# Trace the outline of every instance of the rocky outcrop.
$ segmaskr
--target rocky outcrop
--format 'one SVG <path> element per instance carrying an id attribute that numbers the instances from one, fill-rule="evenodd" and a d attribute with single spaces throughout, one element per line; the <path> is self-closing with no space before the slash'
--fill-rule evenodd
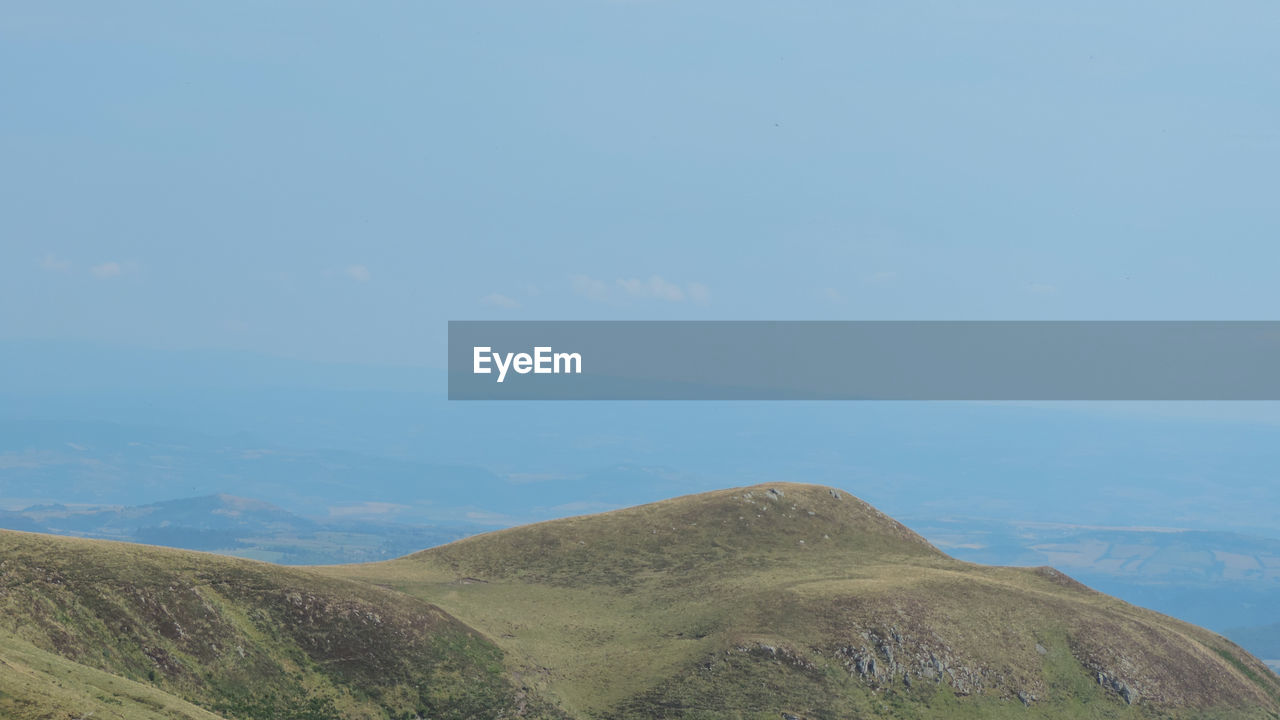
<path id="1" fill-rule="evenodd" d="M 863 630 L 861 637 L 862 642 L 837 646 L 830 654 L 852 675 L 877 688 L 899 685 L 908 689 L 923 684 L 940 684 L 948 686 L 959 696 L 991 694 L 1018 700 L 1029 706 L 1044 689 L 1037 683 L 1020 682 L 1007 673 L 960 656 L 949 644 L 935 634 L 914 637 L 896 626 Z"/>

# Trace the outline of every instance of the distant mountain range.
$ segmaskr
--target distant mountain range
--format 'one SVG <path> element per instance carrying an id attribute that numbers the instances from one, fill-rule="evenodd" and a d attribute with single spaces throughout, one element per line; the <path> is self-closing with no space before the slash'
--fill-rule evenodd
<path id="1" fill-rule="evenodd" d="M 605 510 L 686 490 L 698 482 L 665 468 L 630 464 L 613 464 L 574 473 L 498 473 L 475 465 L 445 464 L 367 455 L 340 450 L 282 448 L 245 436 L 213 437 L 171 429 L 98 423 L 33 422 L 0 423 L 0 505 L 12 510 L 73 499 L 76 504 L 138 506 L 176 498 L 222 494 L 259 499 L 305 516 L 399 521 L 417 524 L 471 524 L 499 527 L 580 512 Z"/>
<path id="2" fill-rule="evenodd" d="M 222 494 L 126 507 L 49 504 L 32 506 L 22 511 L 0 513 L 0 528 L 92 538 L 99 538 L 206 551 L 285 564 L 319 564 L 369 561 L 392 558 L 476 533 L 483 528 L 465 523 L 446 526 L 400 524 L 367 519 L 314 520 L 295 514 L 263 501 Z"/>

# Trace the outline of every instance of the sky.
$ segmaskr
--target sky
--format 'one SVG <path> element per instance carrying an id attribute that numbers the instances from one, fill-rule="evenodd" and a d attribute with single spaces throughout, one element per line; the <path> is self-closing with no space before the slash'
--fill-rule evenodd
<path id="1" fill-rule="evenodd" d="M 887 3 L 594 1 L 526 3 L 5 3 L 0 28 L 0 340 L 86 342 L 166 350 L 243 351 L 304 361 L 440 367 L 449 319 L 1274 319 L 1280 301 L 1277 185 L 1280 177 L 1280 6 L 1264 2 Z"/>

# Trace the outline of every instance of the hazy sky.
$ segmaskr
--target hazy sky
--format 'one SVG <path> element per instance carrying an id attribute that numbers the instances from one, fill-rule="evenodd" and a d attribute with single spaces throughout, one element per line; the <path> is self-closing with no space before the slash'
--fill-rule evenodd
<path id="1" fill-rule="evenodd" d="M 440 364 L 446 320 L 476 318 L 815 318 L 1275 319 L 1280 302 L 1280 203 L 1280 6 L 1272 2 L 686 2 L 447 3 L 5 3 L 0 26 L 0 339 L 86 339 L 149 347 L 245 350 L 312 360 Z"/>

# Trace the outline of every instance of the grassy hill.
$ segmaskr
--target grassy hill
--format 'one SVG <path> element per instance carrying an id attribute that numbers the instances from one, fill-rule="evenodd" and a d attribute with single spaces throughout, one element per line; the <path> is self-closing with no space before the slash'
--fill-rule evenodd
<path id="1" fill-rule="evenodd" d="M 697 495 L 600 515 L 555 521 L 477 536 L 386 563 L 328 568 L 328 574 L 382 584 L 436 604 L 492 638 L 521 670 L 574 716 L 607 718 L 1084 717 L 1279 717 L 1280 680 L 1249 654 L 1217 635 L 1093 592 L 1051 569 L 994 568 L 957 562 L 879 511 L 840 491 L 808 485 L 777 484 Z"/>
<path id="2" fill-rule="evenodd" d="M 1053 570 L 984 567 L 953 560 L 900 524 L 844 492 L 810 485 L 776 484 L 690 496 L 605 514 L 560 520 L 481 535 L 384 563 L 300 569 L 178 550 L 0 531 L 0 718 L 204 718 L 294 720 L 329 718 L 803 718 L 1280 718 L 1280 679 L 1254 658 L 1218 635 L 1094 592 Z"/>
<path id="3" fill-rule="evenodd" d="M 500 648 L 430 603 L 380 588 L 273 565 L 198 553 L 110 542 L 0 531 L 0 718 L 77 718 L 92 710 L 95 718 L 212 717 L 293 720 L 329 720 L 333 718 L 488 718 L 525 708 L 530 716 L 540 715 L 536 703 L 510 684 Z"/>

